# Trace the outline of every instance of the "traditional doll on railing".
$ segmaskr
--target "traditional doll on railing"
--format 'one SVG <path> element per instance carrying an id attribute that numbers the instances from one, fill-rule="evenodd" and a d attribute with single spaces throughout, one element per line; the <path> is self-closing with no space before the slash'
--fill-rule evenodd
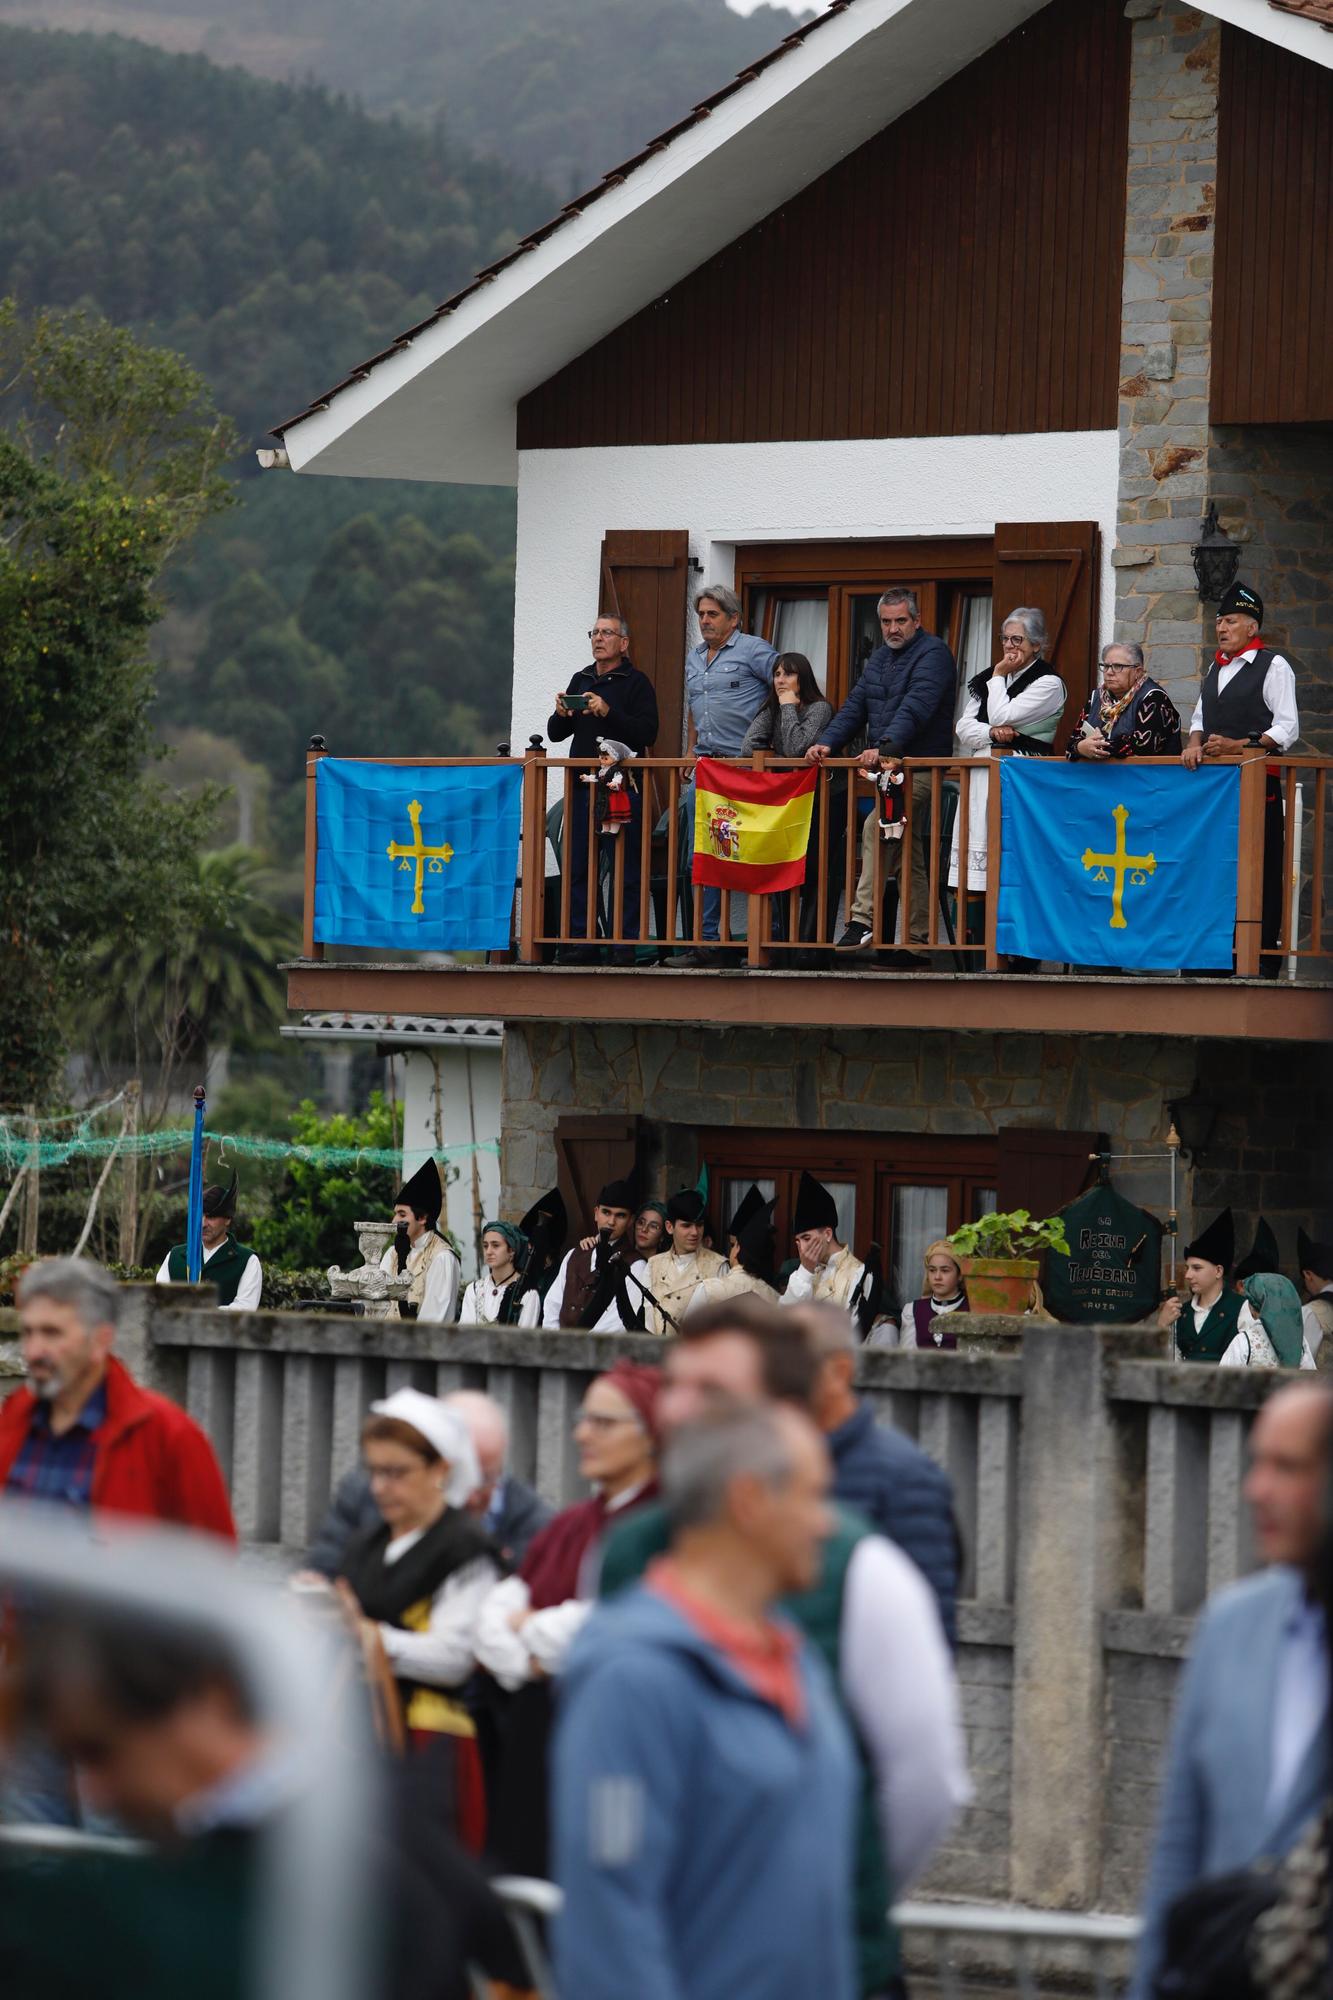
<path id="1" fill-rule="evenodd" d="M 633 796 L 638 790 L 637 780 L 625 766 L 638 754 L 624 743 L 613 739 L 598 737 L 599 768 L 596 773 L 584 773 L 581 782 L 597 786 L 598 835 L 617 835 L 630 824 L 633 811 Z"/>

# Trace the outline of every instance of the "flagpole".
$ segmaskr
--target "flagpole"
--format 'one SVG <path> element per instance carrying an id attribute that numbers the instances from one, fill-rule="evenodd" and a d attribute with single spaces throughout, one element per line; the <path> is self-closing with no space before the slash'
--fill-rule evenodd
<path id="1" fill-rule="evenodd" d="M 194 1089 L 194 1120 L 191 1153 L 187 1216 L 187 1275 L 189 1283 L 196 1284 L 201 1280 L 203 1261 L 202 1225 L 203 1211 L 203 1158 L 204 1118 L 206 1105 L 204 1085 Z"/>

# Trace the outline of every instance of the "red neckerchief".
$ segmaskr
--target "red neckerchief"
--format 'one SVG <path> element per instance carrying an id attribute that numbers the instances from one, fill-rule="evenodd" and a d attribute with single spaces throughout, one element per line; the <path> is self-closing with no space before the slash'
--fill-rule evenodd
<path id="1" fill-rule="evenodd" d="M 1219 650 L 1215 653 L 1215 663 L 1220 668 L 1226 667 L 1250 652 L 1263 647 L 1266 643 L 1261 634 L 1256 634 L 1233 654 L 1227 654 Z"/>

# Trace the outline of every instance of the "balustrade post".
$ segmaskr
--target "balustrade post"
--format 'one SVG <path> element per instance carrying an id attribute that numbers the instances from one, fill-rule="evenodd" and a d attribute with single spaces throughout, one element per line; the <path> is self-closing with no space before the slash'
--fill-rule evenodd
<path id="1" fill-rule="evenodd" d="M 523 776 L 520 873 L 521 882 L 518 957 L 522 964 L 535 964 L 540 960 L 539 937 L 544 927 L 545 883 L 545 758 L 541 736 L 530 738 L 523 756 Z M 568 833 L 566 829 L 566 852 L 568 848 Z"/>
<path id="2" fill-rule="evenodd" d="M 746 944 L 747 970 L 759 970 L 767 968 L 772 960 L 767 948 L 768 936 L 765 920 L 771 913 L 772 897 L 749 894 L 747 898 L 747 929 Z M 760 750 L 752 753 L 752 765 L 757 772 L 763 772 L 770 758 L 766 751 Z"/>
<path id="3" fill-rule="evenodd" d="M 1025 1326 L 1022 1350 L 1023 1390 L 1018 1502 L 1018 1547 L 1012 1728 L 1011 1897 L 1018 1902 L 1051 1909 L 1096 1907 L 1101 1877 L 1105 1687 L 1102 1614 L 1113 1602 L 1117 1529 L 1122 1497 L 1109 1406 L 1104 1392 L 1102 1338 L 1089 1328 L 1036 1324 Z"/>
<path id="4" fill-rule="evenodd" d="M 1237 975 L 1251 977 L 1259 976 L 1262 926 L 1266 761 L 1262 756 L 1252 754 L 1240 764 L 1240 782 L 1235 950 Z"/>
<path id="5" fill-rule="evenodd" d="M 326 752 L 326 740 L 323 735 L 317 734 L 310 737 L 306 760 L 306 789 L 303 928 L 302 955 L 308 961 L 324 959 L 324 946 L 315 940 L 315 899 L 317 852 L 317 767 Z"/>

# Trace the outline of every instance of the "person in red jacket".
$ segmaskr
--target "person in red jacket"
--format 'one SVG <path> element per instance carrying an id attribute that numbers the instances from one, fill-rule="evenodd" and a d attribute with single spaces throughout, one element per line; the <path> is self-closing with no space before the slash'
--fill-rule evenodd
<path id="1" fill-rule="evenodd" d="M 19 1288 L 20 1342 L 29 1384 L 0 1405 L 0 1496 L 32 1498 L 102 1513 L 153 1519 L 236 1540 L 228 1495 L 212 1446 L 200 1427 L 177 1404 L 138 1385 L 111 1351 L 123 1296 L 117 1281 L 92 1260 L 69 1257 L 42 1260 L 24 1272 Z"/>

